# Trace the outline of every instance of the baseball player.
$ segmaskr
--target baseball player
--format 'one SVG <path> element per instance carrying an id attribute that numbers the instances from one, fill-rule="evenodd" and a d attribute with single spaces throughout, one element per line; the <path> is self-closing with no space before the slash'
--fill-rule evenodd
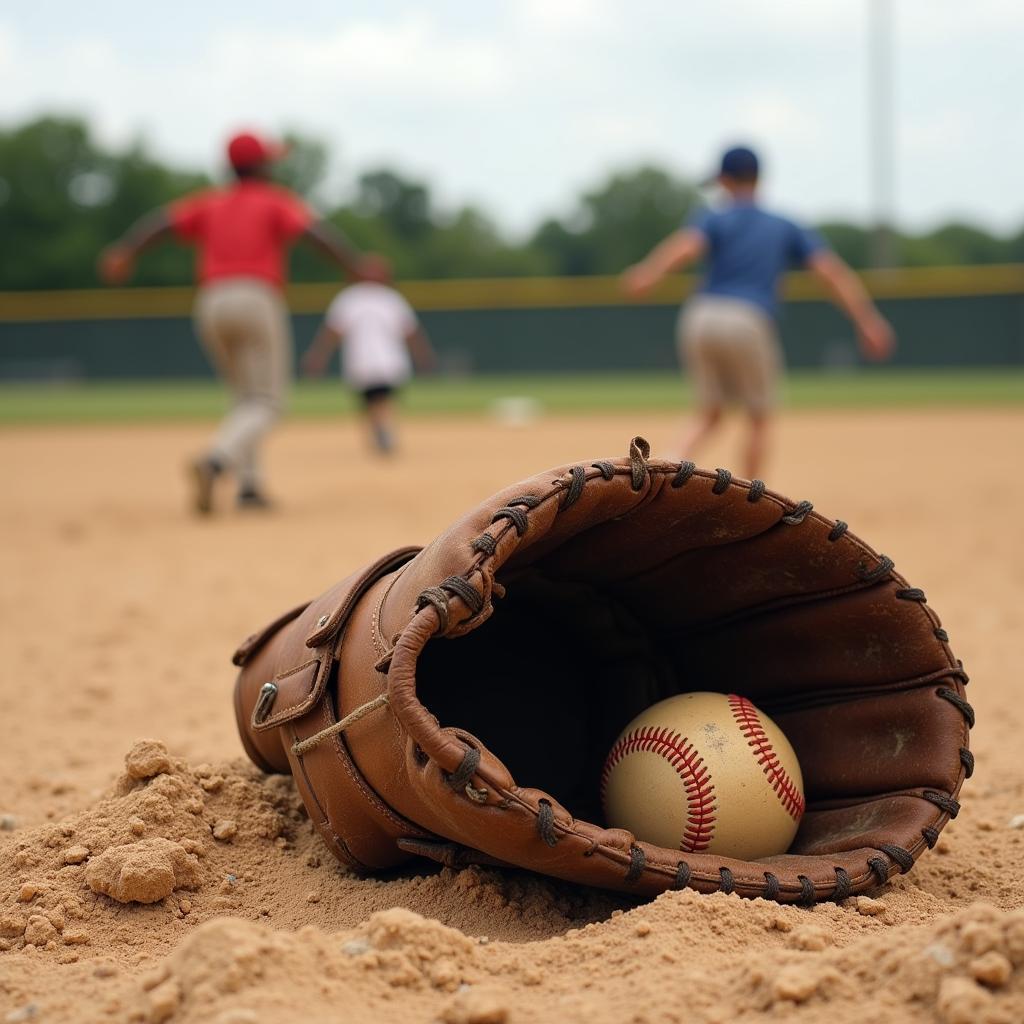
<path id="1" fill-rule="evenodd" d="M 725 405 L 731 398 L 745 407 L 750 427 L 744 457 L 744 470 L 751 479 L 757 476 L 765 458 L 770 418 L 777 399 L 778 380 L 783 360 L 776 329 L 778 284 L 789 267 L 805 267 L 823 283 L 833 301 L 853 321 L 864 356 L 874 360 L 887 358 L 895 344 L 892 329 L 878 311 L 858 277 L 816 233 L 761 207 L 757 200 L 759 159 L 750 148 L 736 147 L 725 152 L 715 179 L 729 198 L 724 210 L 702 210 L 687 224 L 669 236 L 623 275 L 624 290 L 633 298 L 646 294 L 668 273 L 705 259 L 707 276 L 681 312 L 677 334 L 680 354 L 694 381 L 699 412 L 682 439 L 682 454 L 692 456 L 720 424 Z"/>
<path id="2" fill-rule="evenodd" d="M 101 255 L 100 274 L 107 283 L 121 284 L 130 277 L 138 254 L 155 243 L 173 239 L 196 245 L 198 288 L 193 309 L 197 333 L 213 365 L 232 391 L 233 405 L 206 451 L 192 463 L 195 511 L 205 515 L 212 510 L 215 481 L 229 471 L 238 479 L 238 507 L 258 509 L 269 507 L 260 476 L 259 448 L 282 409 L 292 370 L 292 334 L 283 294 L 288 247 L 299 238 L 312 244 L 351 275 L 357 274 L 358 255 L 341 235 L 316 217 L 298 196 L 268 180 L 269 166 L 285 152 L 284 147 L 245 132 L 231 139 L 226 151 L 235 179 L 226 187 L 200 191 L 143 217 Z"/>
<path id="3" fill-rule="evenodd" d="M 302 361 L 303 371 L 312 377 L 322 374 L 334 349 L 341 345 L 342 374 L 347 383 L 360 394 L 375 448 L 382 455 L 392 454 L 395 445 L 394 414 L 394 394 L 411 376 L 413 362 L 419 371 L 429 371 L 435 365 L 435 355 L 425 332 L 408 302 L 392 285 L 392 269 L 386 258 L 377 254 L 366 255 L 360 269 L 361 282 L 349 286 L 339 293 L 328 308 L 323 324 Z"/>

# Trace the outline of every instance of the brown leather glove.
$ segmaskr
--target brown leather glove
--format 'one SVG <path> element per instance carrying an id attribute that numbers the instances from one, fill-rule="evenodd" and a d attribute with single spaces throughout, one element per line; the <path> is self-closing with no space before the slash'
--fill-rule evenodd
<path id="1" fill-rule="evenodd" d="M 648 459 L 648 445 L 637 437 L 627 458 L 560 467 L 516 485 L 474 508 L 425 549 L 393 552 L 252 636 L 237 653 L 236 713 L 246 751 L 265 771 L 292 772 L 312 820 L 336 855 L 357 870 L 385 868 L 421 854 L 453 866 L 473 862 L 520 866 L 572 881 L 648 895 L 685 886 L 795 902 L 845 898 L 908 870 L 958 810 L 957 793 L 974 766 L 967 739 L 974 715 L 964 696 L 965 675 L 924 595 L 840 523 L 724 471 Z M 768 711 L 788 735 L 802 764 L 808 808 L 790 853 L 753 862 L 654 846 L 600 824 L 599 779 L 603 760 L 621 728 L 645 707 L 674 693 L 696 690 L 738 692 Z"/>

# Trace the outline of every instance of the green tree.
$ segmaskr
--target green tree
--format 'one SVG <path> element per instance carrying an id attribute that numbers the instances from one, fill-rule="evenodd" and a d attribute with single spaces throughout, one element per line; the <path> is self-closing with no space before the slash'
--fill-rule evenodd
<path id="1" fill-rule="evenodd" d="M 364 216 L 378 218 L 385 223 L 397 238 L 409 241 L 421 239 L 430 234 L 434 226 L 432 204 L 429 188 L 425 184 L 408 180 L 396 172 L 386 169 L 376 169 L 360 175 L 354 210 Z"/>
<path id="2" fill-rule="evenodd" d="M 552 266 L 543 253 L 527 244 L 518 246 L 507 243 L 499 229 L 487 215 L 472 205 L 457 210 L 452 216 L 438 219 L 425 247 L 422 271 L 425 277 L 487 277 L 537 275 L 551 272 Z"/>
<path id="3" fill-rule="evenodd" d="M 148 157 L 139 145 L 119 154 L 106 151 L 94 141 L 85 122 L 74 118 L 44 117 L 0 134 L 0 233 L 4 253 L 0 265 L 0 287 L 13 289 L 84 287 L 96 285 L 95 262 L 99 250 L 141 214 L 205 182 L 201 175 L 175 171 Z M 172 250 L 145 261 L 140 274 L 141 283 L 164 283 L 180 281 L 187 275 L 189 256 Z"/>
<path id="4" fill-rule="evenodd" d="M 0 135 L 0 166 L 3 177 L 0 229 L 5 255 L 0 272 L 5 288 L 68 287 L 83 283 L 82 264 L 93 254 L 98 230 L 95 195 L 101 199 L 110 171 L 102 155 L 92 143 L 86 124 L 76 119 L 43 118 Z"/>
<path id="5" fill-rule="evenodd" d="M 831 247 L 847 262 L 853 267 L 860 269 L 871 265 L 871 237 L 869 231 L 860 226 L 846 222 L 825 222 L 819 226 L 820 232 Z"/>
<path id="6" fill-rule="evenodd" d="M 209 179 L 201 173 L 169 167 L 150 156 L 142 144 L 138 143 L 125 152 L 110 157 L 112 190 L 110 202 L 102 206 L 102 232 L 95 242 L 91 261 L 87 264 L 90 283 L 95 283 L 94 263 L 98 252 L 146 212 L 174 201 L 196 190 L 210 185 Z M 140 285 L 183 284 L 191 281 L 194 255 L 190 248 L 172 244 L 158 247 L 142 255 L 133 282 Z"/>
<path id="7" fill-rule="evenodd" d="M 582 196 L 577 209 L 568 220 L 550 220 L 542 224 L 531 240 L 534 246 L 549 254 L 561 274 L 616 273 L 640 258 L 657 242 L 680 225 L 696 204 L 697 194 L 693 186 L 661 169 L 650 165 L 613 173 L 605 181 Z"/>
<path id="8" fill-rule="evenodd" d="M 904 264 L 911 266 L 999 263 L 1008 260 L 1011 247 L 1009 240 L 1000 239 L 980 229 L 961 223 L 951 223 L 919 236 L 905 236 L 901 245 Z"/>
<path id="9" fill-rule="evenodd" d="M 448 211 L 437 207 L 428 185 L 389 167 L 372 168 L 356 179 L 352 202 L 341 204 L 325 193 L 330 153 L 321 141 L 293 132 L 286 136 L 292 151 L 275 168 L 276 179 L 314 202 L 361 249 L 379 251 L 390 257 L 400 278 L 429 277 L 618 273 L 686 219 L 697 199 L 693 185 L 660 168 L 648 165 L 613 172 L 587 190 L 565 214 L 544 220 L 524 242 L 511 241 L 487 212 L 471 205 Z M 164 164 L 139 143 L 117 150 L 99 144 L 83 119 L 48 115 L 0 130 L 0 289 L 88 287 L 96 284 L 95 265 L 98 252 L 144 213 L 210 183 L 204 174 Z M 949 223 L 929 232 L 898 234 L 894 241 L 902 263 L 917 266 L 966 263 L 1024 262 L 1024 229 L 1003 237 L 966 223 Z M 144 254 L 135 281 L 141 284 L 176 284 L 190 281 L 192 254 L 185 246 L 166 245 Z M 856 268 L 870 265 L 871 231 L 849 222 L 828 222 L 821 229 L 832 246 Z M 331 280 L 336 271 L 304 246 L 295 248 L 292 269 L 295 280 Z"/>
<path id="10" fill-rule="evenodd" d="M 583 195 L 582 208 L 587 226 L 583 234 L 593 254 L 594 272 L 615 273 L 642 256 L 667 234 L 680 226 L 697 202 L 696 190 L 689 184 L 658 168 L 646 166 L 634 170 L 613 174 L 602 186 Z"/>
<path id="11" fill-rule="evenodd" d="M 285 133 L 283 141 L 287 148 L 287 154 L 275 164 L 273 172 L 274 180 L 313 202 L 319 198 L 318 192 L 326 177 L 329 164 L 329 153 L 325 143 L 292 131 Z"/>
<path id="12" fill-rule="evenodd" d="M 1006 258 L 1008 262 L 1020 262 L 1024 263 L 1024 227 L 1014 235 L 1007 239 Z"/>
<path id="13" fill-rule="evenodd" d="M 592 272 L 593 261 L 588 242 L 582 231 L 572 229 L 558 219 L 550 218 L 543 222 L 530 239 L 530 245 L 544 255 L 551 266 L 553 273 L 572 276 L 584 275 Z"/>

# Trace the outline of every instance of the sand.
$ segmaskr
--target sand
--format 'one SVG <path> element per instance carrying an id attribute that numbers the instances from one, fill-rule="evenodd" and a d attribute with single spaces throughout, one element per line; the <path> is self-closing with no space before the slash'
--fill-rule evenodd
<path id="1" fill-rule="evenodd" d="M 1012 410 L 942 412 L 787 414 L 769 484 L 848 522 L 929 594 L 972 678 L 977 772 L 963 791 L 963 811 L 911 873 L 872 895 L 806 910 L 729 896 L 671 892 L 647 904 L 518 872 L 416 866 L 378 878 L 360 879 L 337 865 L 314 834 L 289 779 L 259 774 L 241 754 L 230 703 L 232 649 L 251 630 L 389 547 L 429 540 L 454 514 L 512 480 L 565 460 L 619 454 L 631 433 L 644 432 L 667 455 L 676 423 L 662 415 L 536 420 L 519 429 L 469 418 L 408 422 L 401 455 L 389 464 L 370 459 L 353 424 L 288 424 L 273 440 L 269 467 L 279 512 L 194 521 L 183 506 L 182 463 L 205 435 L 201 428 L 41 428 L 0 433 L 3 544 L 0 786 L 0 1021 L 351 1022 L 720 1021 L 733 1020 L 1015 1022 L 1024 1019 L 1024 789 L 1018 638 L 1024 626 L 1024 481 L 1019 472 L 1024 416 Z M 726 437 L 702 462 L 730 465 L 734 438 Z"/>

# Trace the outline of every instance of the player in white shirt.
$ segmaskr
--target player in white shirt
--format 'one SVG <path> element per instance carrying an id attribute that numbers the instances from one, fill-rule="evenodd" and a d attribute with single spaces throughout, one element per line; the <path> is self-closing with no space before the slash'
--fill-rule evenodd
<path id="1" fill-rule="evenodd" d="M 322 374 L 334 349 L 340 345 L 342 374 L 346 382 L 361 395 L 375 446 L 384 455 L 394 450 L 394 394 L 411 376 L 414 362 L 417 370 L 426 371 L 434 367 L 435 357 L 426 334 L 407 300 L 391 286 L 392 274 L 389 262 L 379 254 L 369 254 L 360 266 L 360 282 L 349 286 L 339 293 L 328 308 L 324 321 L 302 362 L 303 371 L 312 377 Z"/>

